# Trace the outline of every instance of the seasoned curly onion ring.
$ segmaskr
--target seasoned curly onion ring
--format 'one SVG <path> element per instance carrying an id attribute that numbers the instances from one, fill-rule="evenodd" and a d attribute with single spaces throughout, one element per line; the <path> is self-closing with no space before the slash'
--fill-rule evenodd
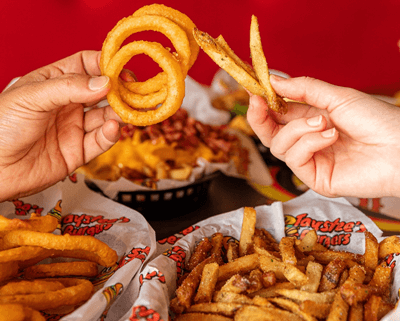
<path id="1" fill-rule="evenodd" d="M 110 76 L 112 89 L 107 97 L 110 105 L 125 122 L 140 126 L 150 125 L 166 119 L 178 110 L 182 102 L 184 94 L 184 80 L 189 70 L 197 58 L 199 50 L 199 46 L 193 36 L 194 24 L 186 15 L 174 9 L 158 4 L 154 4 L 141 8 L 128 17 L 121 19 L 117 24 L 108 34 L 103 44 L 100 66 L 102 74 Z M 155 76 L 143 82 L 130 82 L 119 79 L 119 75 L 127 62 L 134 56 L 143 53 L 152 58 L 164 70 Z M 160 45 L 152 46 L 149 42 L 135 41 L 121 48 L 123 42 L 132 34 L 148 30 L 152 30 L 164 34 L 171 42 L 176 51 L 172 53 Z M 161 107 L 157 108 L 161 103 Z"/>

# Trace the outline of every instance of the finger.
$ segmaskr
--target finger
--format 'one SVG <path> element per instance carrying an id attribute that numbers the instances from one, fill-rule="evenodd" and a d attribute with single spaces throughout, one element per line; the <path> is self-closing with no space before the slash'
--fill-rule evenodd
<path id="1" fill-rule="evenodd" d="M 271 143 L 271 140 L 277 133 L 282 126 L 278 124 L 269 116 L 268 111 L 268 107 L 265 101 L 260 96 L 252 95 L 251 94 L 249 102 L 249 107 L 247 111 L 247 119 L 249 124 L 257 136 L 265 146 L 269 147 Z"/>
<path id="2" fill-rule="evenodd" d="M 352 89 L 333 85 L 320 80 L 309 77 L 302 77 L 286 79 L 275 75 L 271 75 L 270 80 L 273 87 L 279 95 L 294 100 L 307 103 L 308 104 L 322 109 L 326 109 L 330 112 L 336 107 L 340 106 L 348 101 L 350 97 L 360 93 Z"/>
<path id="3" fill-rule="evenodd" d="M 19 79 L 18 82 L 13 85 L 12 88 L 16 88 L 28 83 L 45 81 L 45 80 L 59 77 L 65 74 L 79 74 L 95 76 L 101 75 L 99 64 L 101 52 L 99 51 L 82 51 L 48 65 L 35 70 L 27 74 Z"/>
<path id="4" fill-rule="evenodd" d="M 274 137 L 271 146 L 271 153 L 276 157 L 284 161 L 286 152 L 298 141 L 304 136 L 311 133 L 323 131 L 326 127 L 327 123 L 326 119 L 322 115 L 318 115 L 310 118 L 301 118 L 294 120 L 290 122 L 280 130 L 278 134 Z"/>
<path id="5" fill-rule="evenodd" d="M 115 120 L 108 120 L 100 127 L 94 129 L 88 133 L 84 137 L 84 163 L 88 162 L 109 149 L 117 142 L 120 136 L 120 128 L 119 123 Z"/>
<path id="6" fill-rule="evenodd" d="M 40 111 L 48 111 L 53 110 L 71 103 L 87 103 L 99 100 L 105 97 L 110 88 L 110 82 L 107 76 L 91 76 L 76 74 L 67 74 L 53 79 L 49 79 L 45 81 L 32 83 L 16 89 L 20 91 L 19 95 L 14 96 L 21 100 L 21 105 L 27 105 L 27 101 L 29 103 L 28 108 Z"/>
<path id="7" fill-rule="evenodd" d="M 122 120 L 121 119 L 113 110 L 110 106 L 106 106 L 108 107 L 100 108 L 94 108 L 86 112 L 84 118 L 84 122 L 83 126 L 85 132 L 89 132 L 101 126 L 106 122 L 110 120 L 116 120 L 118 123 L 123 124 Z"/>
<path id="8" fill-rule="evenodd" d="M 333 155 L 328 147 L 332 145 L 337 141 L 339 135 L 335 127 L 319 133 L 311 133 L 304 136 L 286 152 L 285 161 L 289 167 L 296 175 L 301 180 L 308 186 L 312 188 L 316 188 L 316 182 L 323 182 L 318 184 L 324 184 L 331 178 L 334 161 Z"/>

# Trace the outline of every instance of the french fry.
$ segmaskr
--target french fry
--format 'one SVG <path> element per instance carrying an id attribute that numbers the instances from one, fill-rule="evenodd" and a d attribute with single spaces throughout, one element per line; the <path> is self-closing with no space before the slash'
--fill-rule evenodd
<path id="1" fill-rule="evenodd" d="M 287 298 L 296 301 L 294 302 L 311 301 L 318 303 L 332 303 L 334 299 L 336 292 L 337 291 L 333 290 L 317 293 L 308 292 L 295 289 L 277 289 L 276 293 Z"/>
<path id="2" fill-rule="evenodd" d="M 379 307 L 382 300 L 382 298 L 378 296 L 374 295 L 372 295 L 364 306 L 364 320 L 367 321 L 376 321 L 380 320 L 378 319 Z"/>
<path id="3" fill-rule="evenodd" d="M 339 291 L 335 294 L 329 314 L 326 320 L 329 321 L 346 321 L 349 309 L 349 306 L 342 297 L 341 292 Z"/>
<path id="4" fill-rule="evenodd" d="M 301 240 L 299 246 L 298 246 L 301 251 L 304 252 L 308 252 L 314 249 L 314 246 L 317 244 L 318 240 L 318 236 L 315 230 L 310 230 Z"/>
<path id="5" fill-rule="evenodd" d="M 297 259 L 295 253 L 295 249 L 294 247 L 295 239 L 291 237 L 283 237 L 280 242 L 279 245 L 280 253 L 282 258 L 282 262 L 294 265 L 298 264 L 297 263 Z"/>
<path id="6" fill-rule="evenodd" d="M 186 276 L 176 291 L 176 297 L 170 301 L 170 309 L 177 316 L 170 321 L 181 320 L 240 320 L 341 321 L 378 321 L 396 306 L 391 301 L 392 268 L 383 259 L 374 267 L 379 251 L 376 243 L 371 235 L 365 232 L 366 252 L 362 255 L 344 251 L 323 249 L 318 246 L 317 235 L 313 229 L 301 241 L 291 237 L 283 237 L 279 243 L 274 241 L 271 234 L 265 230 L 255 227 L 256 217 L 247 209 L 242 212 L 247 223 L 242 223 L 241 242 L 237 242 L 218 233 L 211 236 L 208 242 L 203 240 L 195 247 L 193 260 L 198 263 Z M 393 240 L 383 245 L 393 247 Z M 241 244 L 243 251 L 239 256 L 239 244 Z M 218 257 L 223 260 L 220 266 L 217 261 Z M 221 248 L 227 249 L 226 254 Z M 229 247 L 231 252 L 228 259 Z"/>
<path id="7" fill-rule="evenodd" d="M 330 303 L 319 303 L 312 301 L 307 301 L 309 300 L 301 302 L 299 306 L 300 310 L 316 318 L 321 319 L 326 319 L 329 314 L 330 309 L 332 304 Z"/>
<path id="8" fill-rule="evenodd" d="M 194 313 L 181 314 L 177 316 L 174 320 L 177 321 L 232 321 L 232 319 L 231 318 L 216 314 L 198 313 L 194 312 Z"/>
<path id="9" fill-rule="evenodd" d="M 393 235 L 393 236 L 388 237 L 383 240 L 379 243 L 378 253 L 378 257 L 379 259 L 383 259 L 387 256 L 393 253 L 400 253 L 400 238 L 397 236 Z"/>
<path id="10" fill-rule="evenodd" d="M 235 259 L 239 257 L 239 250 L 238 243 L 234 242 L 229 242 L 226 256 L 227 257 L 227 261 L 230 262 L 234 261 Z"/>
<path id="11" fill-rule="evenodd" d="M 285 309 L 290 311 L 307 321 L 317 321 L 317 319 L 308 313 L 300 309 L 299 305 L 292 301 L 284 298 L 271 298 L 270 301 Z"/>
<path id="12" fill-rule="evenodd" d="M 209 263 L 204 266 L 202 273 L 201 279 L 194 301 L 196 303 L 200 303 L 211 302 L 212 297 L 218 277 L 218 273 L 219 267 L 218 263 Z"/>
<path id="13" fill-rule="evenodd" d="M 182 283 L 177 289 L 176 292 L 180 305 L 183 305 L 186 309 L 189 308 L 192 303 L 192 301 L 198 286 L 201 280 L 201 277 L 204 266 L 210 263 L 215 262 L 215 257 L 208 257 L 203 261 L 196 266 L 189 274 Z"/>
<path id="14" fill-rule="evenodd" d="M 317 292 L 319 287 L 323 269 L 323 267 L 321 264 L 314 262 L 309 262 L 306 269 L 306 275 L 308 280 L 307 283 L 301 286 L 301 290 L 304 291 L 316 293 Z"/>
<path id="15" fill-rule="evenodd" d="M 249 305 L 243 307 L 239 309 L 235 315 L 235 321 L 246 321 L 250 320 L 265 321 L 273 321 L 277 320 L 284 321 L 304 321 L 302 318 L 288 311 L 275 308 L 268 308 Z"/>
<path id="16" fill-rule="evenodd" d="M 246 291 L 249 286 L 249 284 L 248 280 L 244 277 L 238 274 L 236 274 L 226 281 L 224 285 L 221 287 L 220 292 L 221 292 L 242 293 Z"/>
<path id="17" fill-rule="evenodd" d="M 193 269 L 208 256 L 212 248 L 212 244 L 210 240 L 207 238 L 203 238 L 197 245 L 193 253 L 189 259 L 186 269 L 190 271 Z"/>
<path id="18" fill-rule="evenodd" d="M 257 253 L 249 255 L 237 258 L 235 261 L 229 262 L 219 267 L 219 272 L 218 281 L 224 280 L 228 279 L 234 275 L 240 273 L 246 273 L 258 267 L 260 263 L 259 264 L 258 254 Z"/>
<path id="19" fill-rule="evenodd" d="M 243 219 L 240 237 L 239 246 L 239 255 L 242 256 L 246 255 L 248 253 L 250 245 L 252 244 L 252 241 L 255 229 L 256 219 L 256 212 L 254 208 L 246 207 L 244 209 Z"/>
<path id="20" fill-rule="evenodd" d="M 188 308 L 187 312 L 214 313 L 229 317 L 233 316 L 236 311 L 243 306 L 243 304 L 235 303 L 216 302 L 214 303 L 201 303 L 195 304 L 193 305 Z"/>
<path id="21" fill-rule="evenodd" d="M 364 232 L 365 238 L 365 249 L 364 258 L 365 264 L 364 262 L 365 267 L 366 267 L 373 270 L 378 266 L 378 260 L 379 244 L 377 240 L 373 234 L 367 231 Z"/>
<path id="22" fill-rule="evenodd" d="M 292 283 L 288 282 L 283 282 L 281 283 L 277 283 L 273 286 L 266 288 L 264 288 L 256 292 L 250 293 L 249 296 L 252 297 L 259 296 L 264 298 L 268 298 L 273 297 L 280 295 L 278 292 L 278 290 L 285 289 L 294 289 L 295 287 Z"/>
<path id="23" fill-rule="evenodd" d="M 253 15 L 251 20 L 250 33 L 250 49 L 253 67 L 255 71 L 257 78 L 262 86 L 266 92 L 266 96 L 269 107 L 273 110 L 282 114 L 285 114 L 287 111 L 287 104 L 283 100 L 279 100 L 274 90 L 271 85 L 269 77 L 269 71 L 267 62 L 264 53 L 262 46 L 258 23 L 257 17 Z"/>
<path id="24" fill-rule="evenodd" d="M 334 260 L 328 263 L 324 269 L 321 280 L 319 288 L 320 293 L 321 292 L 329 290 L 336 288 L 337 285 L 339 281 L 341 274 L 346 267 L 347 267 L 346 262 L 339 258 L 335 258 Z"/>
<path id="25" fill-rule="evenodd" d="M 223 238 L 223 234 L 221 233 L 216 233 L 212 236 L 211 241 L 212 247 L 211 251 L 211 255 L 215 257 L 217 261 L 218 264 L 220 265 L 224 264 L 224 262 L 222 256 Z"/>
<path id="26" fill-rule="evenodd" d="M 362 303 L 358 303 L 358 304 L 351 306 L 349 310 L 348 317 L 348 321 L 356 321 L 363 320 L 364 312 L 364 306 Z"/>

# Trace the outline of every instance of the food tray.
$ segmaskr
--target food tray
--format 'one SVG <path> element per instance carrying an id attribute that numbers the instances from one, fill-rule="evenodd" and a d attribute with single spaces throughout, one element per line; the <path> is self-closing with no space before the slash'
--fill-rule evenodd
<path id="1" fill-rule="evenodd" d="M 161 220 L 167 217 L 176 217 L 185 214 L 198 208 L 206 202 L 210 185 L 212 181 L 222 174 L 219 170 L 199 179 L 188 185 L 180 187 L 163 190 L 142 190 L 129 192 L 125 191 L 118 193 L 115 201 L 136 210 L 142 214 L 148 219 L 153 220 Z M 88 187 L 97 192 L 104 195 L 98 186 L 90 180 L 85 180 Z"/>

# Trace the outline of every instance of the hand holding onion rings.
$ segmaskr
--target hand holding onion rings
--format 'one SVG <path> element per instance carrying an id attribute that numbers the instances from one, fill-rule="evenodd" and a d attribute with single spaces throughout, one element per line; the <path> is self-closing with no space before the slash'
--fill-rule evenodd
<path id="1" fill-rule="evenodd" d="M 268 65 L 265 58 L 262 47 L 257 18 L 253 14 L 250 29 L 250 47 L 252 62 L 254 70 L 239 58 L 228 45 L 221 35 L 215 39 L 208 34 L 195 28 L 194 31 L 194 36 L 197 42 L 206 54 L 218 65 L 227 72 L 242 86 L 252 93 L 266 98 L 269 107 L 276 112 L 284 115 L 287 111 L 287 105 L 286 101 L 276 94 L 270 83 Z"/>
<path id="2" fill-rule="evenodd" d="M 188 71 L 196 60 L 199 51 L 199 47 L 193 36 L 194 24 L 186 15 L 174 9 L 158 4 L 153 4 L 139 9 L 130 16 L 120 20 L 117 24 L 108 34 L 103 44 L 100 65 L 102 74 L 109 76 L 111 81 L 111 89 L 107 96 L 109 104 L 121 118 L 124 122 L 139 126 L 151 125 L 162 121 L 173 115 L 180 108 L 185 92 L 185 85 L 184 81 Z M 140 54 L 146 54 L 156 62 L 164 71 L 144 82 L 128 82 L 121 80 L 119 76 L 125 64 L 134 56 Z M 158 31 L 168 37 L 177 51 L 172 53 L 158 43 L 143 41 L 134 41 L 121 48 L 123 41 L 132 34 L 148 30 Z"/>

